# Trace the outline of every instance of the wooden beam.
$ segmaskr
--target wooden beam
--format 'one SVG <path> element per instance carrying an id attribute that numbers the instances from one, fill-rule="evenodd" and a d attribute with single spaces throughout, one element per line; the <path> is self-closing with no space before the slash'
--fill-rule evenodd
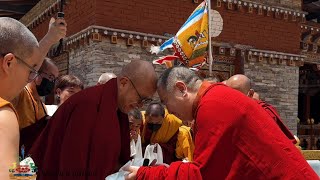
<path id="1" fill-rule="evenodd" d="M 24 14 L 28 12 L 33 6 L 31 5 L 20 6 L 14 5 L 1 5 L 0 7 L 0 11 L 9 12 L 11 12 L 19 14 Z"/>

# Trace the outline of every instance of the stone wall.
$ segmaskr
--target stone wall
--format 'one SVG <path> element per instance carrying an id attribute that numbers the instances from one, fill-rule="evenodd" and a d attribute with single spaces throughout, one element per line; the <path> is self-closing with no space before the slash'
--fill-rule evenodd
<path id="1" fill-rule="evenodd" d="M 253 87 L 255 91 L 259 93 L 261 98 L 275 107 L 280 114 L 281 117 L 291 131 L 296 135 L 297 129 L 297 124 L 296 120 L 298 111 L 298 98 L 299 76 L 299 67 L 273 64 L 268 64 L 265 62 L 246 62 L 244 66 L 245 70 L 245 74 L 253 81 Z"/>
<path id="2" fill-rule="evenodd" d="M 136 42 L 131 46 L 127 46 L 125 39 L 118 39 L 118 44 L 110 44 L 110 37 L 104 37 L 101 42 L 94 42 L 90 40 L 90 44 L 81 47 L 74 50 L 70 51 L 69 56 L 69 74 L 73 74 L 77 76 L 83 80 L 86 87 L 95 85 L 97 83 L 98 79 L 102 73 L 108 72 L 112 72 L 118 74 L 123 66 L 128 63 L 135 59 L 139 59 L 146 60 L 150 62 L 156 59 L 156 55 L 150 55 L 149 48 L 141 48 L 141 42 Z M 156 70 L 159 74 L 164 68 L 164 67 L 157 65 Z"/>

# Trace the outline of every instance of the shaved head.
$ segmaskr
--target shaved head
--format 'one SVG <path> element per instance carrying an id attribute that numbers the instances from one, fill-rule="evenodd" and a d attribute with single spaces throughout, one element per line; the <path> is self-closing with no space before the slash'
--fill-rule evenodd
<path id="1" fill-rule="evenodd" d="M 156 86 L 157 78 L 154 68 L 150 62 L 139 60 L 133 60 L 123 68 L 119 76 L 123 76 L 128 77 L 138 86 L 146 86 L 148 87 L 150 91 L 156 90 Z M 145 83 L 148 82 L 148 84 Z"/>
<path id="2" fill-rule="evenodd" d="M 104 84 L 109 81 L 109 80 L 118 77 L 113 73 L 103 73 L 100 77 L 97 84 L 100 85 L 100 84 Z"/>
<path id="3" fill-rule="evenodd" d="M 169 92 L 172 91 L 177 81 L 181 81 L 186 84 L 188 88 L 195 90 L 197 90 L 200 86 L 202 82 L 199 77 L 199 76 L 195 74 L 195 72 L 185 67 L 179 66 L 181 67 L 176 67 L 170 68 L 164 71 L 160 77 L 157 84 L 158 88 L 161 89 L 165 90 Z"/>
<path id="4" fill-rule="evenodd" d="M 118 83 L 118 104 L 121 111 L 127 113 L 131 110 L 135 108 L 139 108 L 143 106 L 148 101 L 150 101 L 156 90 L 157 77 L 154 68 L 151 63 L 146 61 L 140 60 L 133 60 L 123 68 L 117 79 Z"/>
<path id="5" fill-rule="evenodd" d="M 37 40 L 33 34 L 28 28 L 18 21 L 14 19 L 7 17 L 0 17 L 0 54 L 10 53 L 14 53 L 16 55 L 20 58 L 25 59 L 29 58 L 32 54 L 34 50 L 34 49 L 39 47 L 38 41 Z"/>
<path id="6" fill-rule="evenodd" d="M 160 116 L 164 118 L 165 116 L 165 110 L 163 106 L 159 103 L 151 103 L 146 110 L 146 115 Z"/>
<path id="7" fill-rule="evenodd" d="M 247 95 L 249 92 L 251 88 L 251 81 L 247 76 L 240 74 L 238 74 L 231 77 L 226 81 L 226 85 L 243 93 Z"/>

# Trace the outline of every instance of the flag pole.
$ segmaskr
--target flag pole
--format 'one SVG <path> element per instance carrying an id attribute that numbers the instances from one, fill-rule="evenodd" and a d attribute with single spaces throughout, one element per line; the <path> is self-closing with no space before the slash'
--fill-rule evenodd
<path id="1" fill-rule="evenodd" d="M 211 36 L 211 0 L 207 0 L 208 12 L 208 31 L 209 37 L 208 41 L 209 39 L 208 43 L 209 47 L 208 51 L 209 63 L 209 76 L 212 77 L 212 68 L 213 62 L 212 51 Z"/>

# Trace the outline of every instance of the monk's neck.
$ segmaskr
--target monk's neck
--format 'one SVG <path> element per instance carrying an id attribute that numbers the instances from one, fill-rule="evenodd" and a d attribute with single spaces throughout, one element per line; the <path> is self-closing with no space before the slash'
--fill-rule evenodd
<path id="1" fill-rule="evenodd" d="M 27 84 L 27 87 L 31 90 L 32 96 L 36 99 L 40 99 L 40 97 L 37 91 L 36 87 L 35 82 L 31 82 Z"/>
<path id="2" fill-rule="evenodd" d="M 11 93 L 10 94 L 11 90 L 10 83 L 5 83 L 1 81 L 0 96 L 1 98 L 7 101 L 11 101 L 16 97 L 13 97 Z"/>

